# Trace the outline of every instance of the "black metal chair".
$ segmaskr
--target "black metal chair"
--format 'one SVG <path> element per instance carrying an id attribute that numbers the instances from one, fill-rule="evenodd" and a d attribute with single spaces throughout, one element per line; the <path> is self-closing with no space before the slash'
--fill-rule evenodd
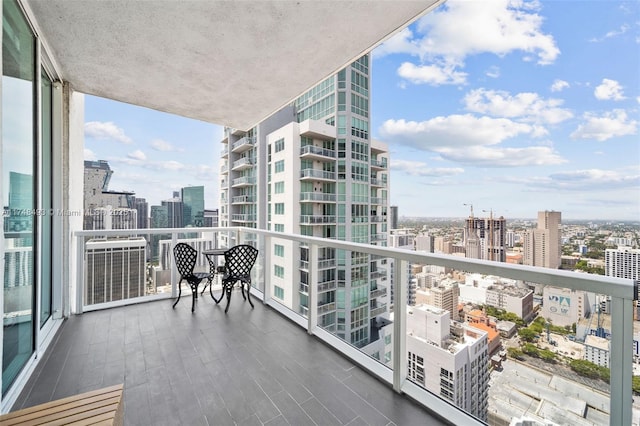
<path id="1" fill-rule="evenodd" d="M 222 280 L 222 292 L 219 298 L 212 297 L 217 305 L 226 293 L 227 302 L 225 312 L 228 312 L 232 290 L 235 284 L 239 282 L 244 300 L 248 300 L 253 309 L 254 306 L 250 299 L 251 277 L 251 271 L 257 258 L 258 250 L 250 245 L 238 245 L 231 248 L 224 253 L 225 261 L 225 271 Z M 246 285 L 247 294 L 245 297 L 244 286 Z"/>
<path id="2" fill-rule="evenodd" d="M 179 292 L 178 297 L 173 306 L 174 309 L 181 297 L 181 285 L 183 280 L 186 280 L 192 291 L 192 312 L 194 311 L 195 301 L 197 298 L 197 292 L 198 286 L 205 278 L 211 285 L 211 274 L 207 272 L 194 272 L 197 258 L 197 250 L 185 243 L 177 243 L 173 250 L 176 266 L 180 275 L 180 280 L 178 284 L 178 288 Z"/>

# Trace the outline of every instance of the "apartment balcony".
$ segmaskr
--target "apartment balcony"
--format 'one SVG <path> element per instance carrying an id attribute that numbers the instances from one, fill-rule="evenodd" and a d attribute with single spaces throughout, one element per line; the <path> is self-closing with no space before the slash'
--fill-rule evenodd
<path id="1" fill-rule="evenodd" d="M 256 138 L 254 137 L 244 137 L 233 143 L 232 148 L 232 152 L 235 153 L 242 153 L 254 147 L 256 142 Z"/>
<path id="2" fill-rule="evenodd" d="M 236 196 L 232 197 L 232 203 L 235 204 L 250 204 L 255 203 L 256 199 L 257 198 L 253 195 L 239 195 L 241 196 Z"/>
<path id="3" fill-rule="evenodd" d="M 380 160 L 372 159 L 370 164 L 371 170 L 385 170 L 388 168 L 386 160 Z"/>
<path id="4" fill-rule="evenodd" d="M 300 202 L 319 203 L 317 202 L 326 203 L 336 203 L 336 194 L 331 193 L 313 192 L 301 192 L 300 195 Z"/>
<path id="5" fill-rule="evenodd" d="M 300 180 L 306 180 L 329 181 L 335 181 L 336 177 L 336 172 L 330 172 L 321 170 L 313 169 L 303 169 L 300 173 Z"/>
<path id="6" fill-rule="evenodd" d="M 387 276 L 387 272 L 386 270 L 382 268 L 378 268 L 377 270 L 371 272 L 370 276 L 374 279 L 382 278 Z"/>
<path id="7" fill-rule="evenodd" d="M 254 214 L 232 214 L 231 217 L 232 217 L 232 221 L 237 222 L 255 222 L 256 220 L 256 215 Z"/>
<path id="8" fill-rule="evenodd" d="M 387 198 L 373 197 L 370 199 L 370 203 L 373 205 L 387 205 Z"/>
<path id="9" fill-rule="evenodd" d="M 392 361 L 383 363 L 336 336 L 335 324 L 323 329 L 321 317 L 338 309 L 335 302 L 324 302 L 319 288 L 328 282 L 290 283 L 284 294 L 304 289 L 311 304 L 290 306 L 272 296 L 274 287 L 272 273 L 277 257 L 267 257 L 265 248 L 284 239 L 309 246 L 309 280 L 319 280 L 317 266 L 322 249 L 342 250 L 395 259 L 397 281 L 388 286 L 398 301 L 407 299 L 408 264 L 417 263 L 434 265 L 611 296 L 612 316 L 610 394 L 595 393 L 586 386 L 559 378 L 545 380 L 546 371 L 508 376 L 508 389 L 495 385 L 478 391 L 489 395 L 489 404 L 476 405 L 489 412 L 490 424 L 505 422 L 501 416 L 516 418 L 538 415 L 533 407 L 547 406 L 555 401 L 582 401 L 586 413 L 598 411 L 596 424 L 631 425 L 632 397 L 631 387 L 633 330 L 632 308 L 636 290 L 631 280 L 470 259 L 243 228 L 195 228 L 98 231 L 76 231 L 73 236 L 76 271 L 71 289 L 72 314 L 63 324 L 51 348 L 43 354 L 14 406 L 13 410 L 113 384 L 124 383 L 125 424 L 263 424 L 283 421 L 292 424 L 427 424 L 480 425 L 485 423 L 407 379 L 406 354 L 397 352 L 406 348 L 408 306 L 394 303 Z M 170 308 L 177 293 L 177 277 L 171 265 L 171 256 L 166 256 L 164 286 L 149 287 L 143 296 L 91 305 L 86 302 L 87 268 L 84 258 L 86 240 L 96 237 L 152 236 L 169 234 L 164 253 L 169 253 L 172 244 L 197 232 L 194 241 L 238 243 L 250 242 L 261 249 L 252 274 L 254 310 L 235 291 L 228 315 L 205 293 L 197 299 L 195 313 L 191 313 L 188 289 L 175 309 Z M 546 410 L 548 423 L 569 423 L 576 415 L 570 405 L 555 404 L 553 410 Z M 378 286 L 369 291 L 370 317 L 389 314 L 390 305 L 371 300 L 382 296 L 385 288 Z M 521 399 L 493 401 L 491 394 L 514 394 L 512 385 L 533 393 Z M 510 374 L 510 368 L 522 368 L 521 364 L 507 359 L 502 375 Z M 535 394 L 549 394 L 535 405 Z M 218 283 L 212 288 L 216 296 L 221 291 Z M 558 383 L 555 389 L 544 387 L 549 383 Z M 484 381 L 478 375 L 476 387 Z"/>
<path id="10" fill-rule="evenodd" d="M 234 179 L 233 179 L 232 183 L 232 187 L 235 188 L 239 188 L 252 186 L 256 184 L 256 178 L 254 177 L 250 177 L 244 176 L 246 177 L 242 177 Z"/>
<path id="11" fill-rule="evenodd" d="M 337 282 L 335 278 L 333 279 L 328 279 L 323 281 L 319 281 L 318 284 L 318 293 L 323 293 L 329 291 L 335 290 L 337 287 Z"/>
<path id="12" fill-rule="evenodd" d="M 387 288 L 383 286 L 379 285 L 377 285 L 377 287 L 371 289 L 370 294 L 370 298 L 375 299 L 373 298 L 383 297 L 387 295 Z"/>
<path id="13" fill-rule="evenodd" d="M 387 305 L 388 304 L 384 303 L 371 302 L 370 305 L 370 317 L 373 317 L 381 315 L 387 312 Z"/>
<path id="14" fill-rule="evenodd" d="M 307 145 L 300 148 L 300 157 L 303 159 L 308 159 L 322 161 L 334 161 L 336 158 L 336 151 L 310 145 Z"/>
<path id="15" fill-rule="evenodd" d="M 370 222 L 375 223 L 383 223 L 386 219 L 386 217 L 384 216 L 371 216 L 370 218 Z"/>
<path id="16" fill-rule="evenodd" d="M 220 174 L 228 174 L 228 168 L 227 164 L 223 164 L 220 169 Z"/>
<path id="17" fill-rule="evenodd" d="M 384 180 L 373 177 L 371 177 L 370 180 L 370 185 L 376 187 L 385 187 L 387 186 L 387 182 Z"/>
<path id="18" fill-rule="evenodd" d="M 316 267 L 319 270 L 332 269 L 336 267 L 336 261 L 333 257 L 332 259 L 319 259 Z M 308 271 L 309 269 L 309 262 L 305 260 L 300 260 L 299 264 L 299 268 L 303 270 Z"/>
<path id="19" fill-rule="evenodd" d="M 227 145 L 225 145 L 225 147 L 221 150 L 220 155 L 220 157 L 224 159 L 224 158 L 228 158 L 228 155 L 229 151 Z"/>
<path id="20" fill-rule="evenodd" d="M 316 225 L 335 224 L 336 222 L 336 216 L 332 215 L 300 215 L 300 224 Z"/>
<path id="21" fill-rule="evenodd" d="M 317 314 L 319 315 L 323 315 L 332 312 L 336 310 L 336 303 L 334 302 L 318 302 L 317 310 Z"/>
<path id="22" fill-rule="evenodd" d="M 251 168 L 254 166 L 255 162 L 254 158 L 244 157 L 233 162 L 232 170 L 235 171 L 240 171 Z"/>
<path id="23" fill-rule="evenodd" d="M 375 234 L 371 235 L 371 241 L 377 242 L 382 241 L 386 241 L 387 239 L 387 234 L 385 233 L 377 233 L 379 234 Z"/>

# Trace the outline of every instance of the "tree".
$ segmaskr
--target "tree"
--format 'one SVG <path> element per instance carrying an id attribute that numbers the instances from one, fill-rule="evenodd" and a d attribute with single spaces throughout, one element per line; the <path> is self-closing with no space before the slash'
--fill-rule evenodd
<path id="1" fill-rule="evenodd" d="M 518 348 L 513 347 L 509 347 L 507 350 L 508 356 L 515 359 L 521 360 L 523 357 L 523 351 Z"/>
<path id="2" fill-rule="evenodd" d="M 537 333 L 529 328 L 523 328 L 518 331 L 518 333 L 519 337 L 525 341 L 528 342 L 532 342 L 536 340 L 538 333 Z"/>

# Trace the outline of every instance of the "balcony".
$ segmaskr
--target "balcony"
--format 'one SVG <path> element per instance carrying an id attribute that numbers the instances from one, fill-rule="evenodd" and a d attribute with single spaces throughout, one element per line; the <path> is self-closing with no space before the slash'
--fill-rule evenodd
<path id="1" fill-rule="evenodd" d="M 254 147 L 256 142 L 256 141 L 255 137 L 244 137 L 233 143 L 232 148 L 232 152 L 235 153 L 241 153 L 246 151 Z"/>
<path id="2" fill-rule="evenodd" d="M 329 193 L 313 192 L 301 192 L 300 195 L 300 202 L 309 202 L 313 203 L 317 202 L 328 203 L 336 203 L 336 194 Z"/>
<path id="3" fill-rule="evenodd" d="M 407 281 L 409 263 L 428 264 L 522 280 L 611 296 L 613 331 L 611 338 L 611 395 L 592 396 L 586 386 L 566 382 L 552 393 L 573 401 L 577 392 L 587 411 L 598 411 L 599 424 L 630 424 L 619 417 L 626 413 L 631 418 L 632 332 L 632 304 L 636 289 L 631 280 L 424 253 L 244 228 L 204 228 L 101 231 L 77 231 L 73 239 L 78 267 L 72 298 L 75 302 L 72 315 L 63 326 L 53 348 L 45 354 L 14 407 L 15 409 L 115 383 L 125 383 L 125 418 L 127 424 L 168 421 L 173 424 L 193 424 L 206 421 L 208 415 L 217 415 L 215 422 L 242 423 L 253 415 L 264 423 L 279 416 L 293 424 L 308 424 L 307 416 L 320 425 L 313 407 L 323 406 L 322 416 L 336 416 L 341 424 L 359 417 L 368 424 L 484 424 L 408 379 L 405 354 L 397 352 L 406 349 L 408 306 L 394 303 L 394 321 L 386 323 L 394 329 L 391 361 L 383 363 L 336 336 L 334 325 L 323 330 L 321 317 L 336 310 L 336 303 L 322 301 L 318 281 L 304 287 L 312 304 L 288 306 L 273 297 L 273 260 L 265 249 L 281 239 L 309 246 L 309 280 L 318 280 L 317 266 L 321 250 L 330 248 L 394 259 L 396 282 L 389 283 L 396 300 L 406 300 L 408 289 L 399 283 Z M 197 232 L 197 241 L 227 241 L 230 245 L 250 241 L 262 249 L 253 272 L 252 297 L 261 301 L 253 310 L 236 294 L 227 315 L 205 295 L 199 298 L 194 315 L 190 311 L 190 302 L 182 300 L 173 311 L 171 298 L 177 294 L 176 277 L 168 270 L 168 284 L 163 290 L 136 298 L 93 305 L 85 304 L 85 266 L 82 260 L 87 238 L 170 234 L 169 244 Z M 511 373 L 519 364 L 512 361 L 502 373 L 510 385 L 529 389 L 549 382 L 542 371 L 537 382 L 531 381 L 530 373 Z M 496 415 L 515 416 L 516 399 L 511 406 L 490 403 L 478 402 L 474 407 L 488 411 L 492 425 L 502 421 Z M 384 289 L 376 286 L 369 294 L 370 317 L 387 315 L 390 305 L 372 299 Z M 489 375 L 488 370 L 474 378 L 481 395 L 487 392 L 479 386 Z M 569 407 L 555 406 L 557 416 L 574 416 Z M 344 415 L 337 401 L 347 403 L 349 416 Z M 303 288 L 296 281 L 285 292 Z M 320 365 L 332 374 L 316 374 Z M 500 393 L 501 387 L 492 386 L 487 391 Z M 334 376 L 340 383 L 326 382 Z M 341 370 L 350 378 L 341 380 Z M 348 287 L 342 280 L 337 285 Z M 550 392 L 541 388 L 535 392 Z"/>
<path id="4" fill-rule="evenodd" d="M 387 184 L 386 180 L 379 179 L 371 176 L 370 181 L 371 186 L 378 187 L 386 187 L 387 185 Z"/>
<path id="5" fill-rule="evenodd" d="M 242 177 L 234 179 L 233 180 L 232 187 L 237 188 L 252 186 L 256 184 L 256 179 L 255 177 L 245 176 L 246 177 Z"/>
<path id="6" fill-rule="evenodd" d="M 239 195 L 241 196 L 236 196 L 232 197 L 232 203 L 235 204 L 246 204 L 255 203 L 256 199 L 256 197 L 252 195 Z"/>
<path id="7" fill-rule="evenodd" d="M 251 168 L 255 164 L 255 160 L 253 158 L 247 157 L 243 157 L 233 162 L 232 170 L 235 171 L 240 171 Z"/>
<path id="8" fill-rule="evenodd" d="M 189 301 L 182 300 L 173 311 L 171 299 L 87 313 L 67 319 L 56 343 L 39 365 L 15 405 L 17 409 L 118 383 L 124 383 L 124 424 L 185 425 L 209 424 L 214 425 L 285 423 L 293 425 L 360 424 L 417 424 L 444 425 L 448 424 L 407 397 L 394 393 L 388 385 L 374 378 L 356 364 L 325 345 L 321 345 L 302 328 L 260 303 L 253 310 L 236 294 L 227 315 L 206 294 L 199 299 L 195 314 L 191 314 Z"/>
<path id="9" fill-rule="evenodd" d="M 336 224 L 336 216 L 332 215 L 300 215 L 300 223 L 303 224 L 317 225 L 332 224 Z"/>
<path id="10" fill-rule="evenodd" d="M 220 174 L 228 174 L 228 166 L 225 164 L 223 164 L 220 169 Z"/>
<path id="11" fill-rule="evenodd" d="M 321 147 L 317 147 L 312 145 L 307 145 L 300 148 L 300 157 L 303 159 L 308 159 L 322 161 L 332 161 L 336 159 L 336 151 L 327 149 Z"/>
<path id="12" fill-rule="evenodd" d="M 387 163 L 386 159 L 382 160 L 372 159 L 371 162 L 371 170 L 386 170 L 388 166 L 387 167 Z"/>
<path id="13" fill-rule="evenodd" d="M 383 205 L 383 206 L 387 204 L 387 202 L 386 198 L 374 197 L 373 196 L 370 200 L 371 204 L 374 205 Z"/>
<path id="14" fill-rule="evenodd" d="M 337 178 L 335 172 L 330 172 L 321 170 L 311 169 L 305 169 L 300 171 L 300 180 L 310 180 L 329 181 L 333 181 Z"/>
<path id="15" fill-rule="evenodd" d="M 370 298 L 374 298 L 383 297 L 387 295 L 387 291 L 386 287 L 378 285 L 378 286 L 370 290 Z"/>
<path id="16" fill-rule="evenodd" d="M 255 222 L 256 220 L 256 215 L 254 214 L 232 214 L 232 221 L 237 222 Z"/>

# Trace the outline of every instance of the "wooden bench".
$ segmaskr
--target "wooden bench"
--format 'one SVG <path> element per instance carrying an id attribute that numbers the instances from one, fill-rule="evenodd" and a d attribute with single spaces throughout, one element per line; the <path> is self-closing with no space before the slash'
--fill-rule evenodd
<path id="1" fill-rule="evenodd" d="M 0 416 L 0 426 L 20 425 L 123 425 L 123 385 L 120 384 L 38 405 L 5 414 Z"/>

